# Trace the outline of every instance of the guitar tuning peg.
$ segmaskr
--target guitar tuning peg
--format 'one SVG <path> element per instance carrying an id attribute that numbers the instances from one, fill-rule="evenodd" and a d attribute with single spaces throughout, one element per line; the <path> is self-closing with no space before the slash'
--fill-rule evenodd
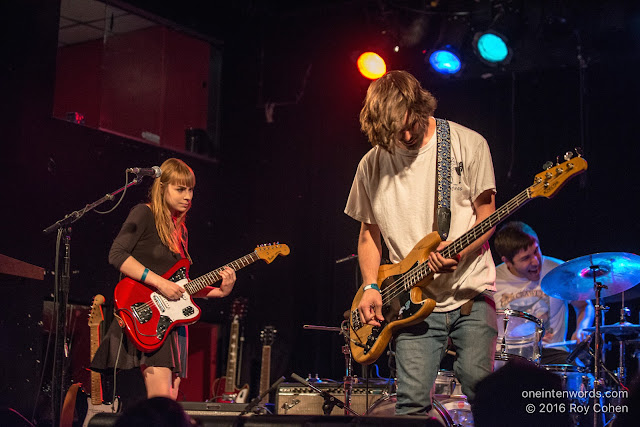
<path id="1" fill-rule="evenodd" d="M 556 156 L 556 165 L 559 165 L 560 163 L 559 158 L 560 160 L 560 156 Z"/>
<path id="2" fill-rule="evenodd" d="M 553 168 L 553 163 L 550 161 L 548 161 L 544 163 L 542 167 L 544 169 L 542 170 L 547 170 L 551 168 L 552 166 Z"/>
<path id="3" fill-rule="evenodd" d="M 569 161 L 573 156 L 574 155 L 572 151 L 568 151 L 563 155 L 564 160 Z"/>
<path id="4" fill-rule="evenodd" d="M 583 149 L 580 147 L 575 147 L 574 150 L 575 150 L 577 155 L 580 157 L 582 157 L 584 153 L 583 154 Z"/>

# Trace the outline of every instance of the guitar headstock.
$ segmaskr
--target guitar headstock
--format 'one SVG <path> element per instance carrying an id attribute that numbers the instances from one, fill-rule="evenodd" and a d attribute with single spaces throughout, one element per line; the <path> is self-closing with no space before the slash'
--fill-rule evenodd
<path id="1" fill-rule="evenodd" d="M 104 319 L 101 307 L 105 303 L 105 298 L 100 294 L 94 295 L 94 297 L 90 311 L 89 315 L 88 324 L 90 326 L 99 326 Z"/>
<path id="2" fill-rule="evenodd" d="M 268 325 L 270 326 L 265 326 L 265 328 L 261 331 L 260 335 L 260 339 L 263 346 L 269 346 L 273 345 L 277 331 L 274 327 L 275 326 Z"/>
<path id="3" fill-rule="evenodd" d="M 230 318 L 233 320 L 237 319 L 238 320 L 242 319 L 246 315 L 248 302 L 247 298 L 243 297 L 239 297 L 234 299 L 232 303 Z"/>
<path id="4" fill-rule="evenodd" d="M 264 244 L 259 246 L 255 248 L 255 252 L 259 258 L 263 259 L 265 262 L 270 263 L 279 255 L 286 256 L 291 252 L 289 248 L 286 244 L 276 243 L 271 244 Z"/>
<path id="5" fill-rule="evenodd" d="M 586 160 L 580 156 L 572 158 L 573 153 L 569 152 L 564 155 L 565 161 L 561 164 L 558 160 L 555 166 L 550 162 L 545 167 L 546 170 L 537 174 L 534 179 L 534 183 L 529 189 L 531 198 L 538 197 L 544 197 L 551 198 L 564 186 L 569 179 L 585 171 L 588 166 Z"/>

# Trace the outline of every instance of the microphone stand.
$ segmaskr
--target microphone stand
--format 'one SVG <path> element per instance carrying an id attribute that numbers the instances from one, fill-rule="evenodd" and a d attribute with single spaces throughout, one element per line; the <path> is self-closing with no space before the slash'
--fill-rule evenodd
<path id="1" fill-rule="evenodd" d="M 292 373 L 291 377 L 302 384 L 309 387 L 322 396 L 324 400 L 323 409 L 324 415 L 330 415 L 335 405 L 342 409 L 356 416 L 361 416 L 357 412 L 353 411 L 350 407 L 344 404 L 344 402 L 325 391 L 320 389 L 295 373 Z"/>
<path id="2" fill-rule="evenodd" d="M 268 395 L 272 392 L 276 390 L 279 386 L 286 378 L 282 375 L 278 380 L 271 385 L 271 387 L 253 399 L 244 409 L 239 415 L 243 415 L 249 412 L 261 402 L 264 397 Z"/>
<path id="3" fill-rule="evenodd" d="M 56 244 L 56 253 L 54 278 L 54 317 L 56 321 L 55 334 L 54 357 L 52 372 L 52 408 L 53 414 L 52 421 L 54 425 L 58 425 L 62 411 L 63 397 L 65 392 L 67 379 L 66 375 L 65 362 L 68 356 L 66 329 L 67 317 L 67 305 L 70 288 L 70 271 L 71 233 L 72 229 L 69 225 L 80 219 L 85 213 L 89 212 L 108 200 L 113 200 L 115 195 L 138 183 L 142 180 L 136 176 L 131 182 L 81 209 L 70 213 L 43 230 L 44 235 L 58 229 L 58 238 Z M 62 275 L 59 270 L 59 258 L 60 240 L 64 240 L 64 262 Z"/>

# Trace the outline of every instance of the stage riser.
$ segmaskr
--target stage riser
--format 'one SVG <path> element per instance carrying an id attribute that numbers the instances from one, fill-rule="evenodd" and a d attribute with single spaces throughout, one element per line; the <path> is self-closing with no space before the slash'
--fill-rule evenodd
<path id="1" fill-rule="evenodd" d="M 326 416 L 280 415 L 239 416 L 208 415 L 194 415 L 193 418 L 203 427 L 265 427 L 278 426 L 305 427 L 314 425 L 331 427 L 361 425 L 371 426 L 430 427 L 442 427 L 441 423 L 434 419 L 430 419 L 406 417 L 380 417 Z M 89 423 L 89 427 L 112 427 L 118 418 L 117 414 L 104 414 L 96 414 Z"/>

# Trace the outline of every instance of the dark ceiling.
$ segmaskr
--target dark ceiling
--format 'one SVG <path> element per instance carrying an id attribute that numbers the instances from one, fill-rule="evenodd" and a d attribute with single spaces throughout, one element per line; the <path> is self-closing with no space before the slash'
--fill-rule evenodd
<path id="1" fill-rule="evenodd" d="M 304 35 L 308 38 L 348 30 L 349 37 L 358 39 L 363 48 L 375 48 L 390 54 L 396 45 L 401 49 L 397 68 L 410 68 L 409 63 L 422 60 L 423 53 L 447 43 L 459 49 L 463 56 L 472 56 L 471 39 L 476 31 L 492 28 L 504 33 L 510 38 L 514 51 L 513 61 L 503 71 L 524 71 L 542 68 L 572 66 L 581 62 L 600 62 L 636 55 L 640 49 L 640 2 L 619 0 L 597 1 L 461 0 L 446 1 L 386 0 L 308 0 L 303 1 L 277 0 L 270 1 L 240 0 L 221 2 L 205 0 L 184 0 L 177 2 L 159 2 L 152 0 L 126 0 L 124 3 L 171 21 L 207 37 L 227 44 L 240 38 L 253 43 L 263 43 L 271 38 Z M 484 72 L 500 72 L 473 65 L 466 73 L 470 75 L 480 75 Z"/>

